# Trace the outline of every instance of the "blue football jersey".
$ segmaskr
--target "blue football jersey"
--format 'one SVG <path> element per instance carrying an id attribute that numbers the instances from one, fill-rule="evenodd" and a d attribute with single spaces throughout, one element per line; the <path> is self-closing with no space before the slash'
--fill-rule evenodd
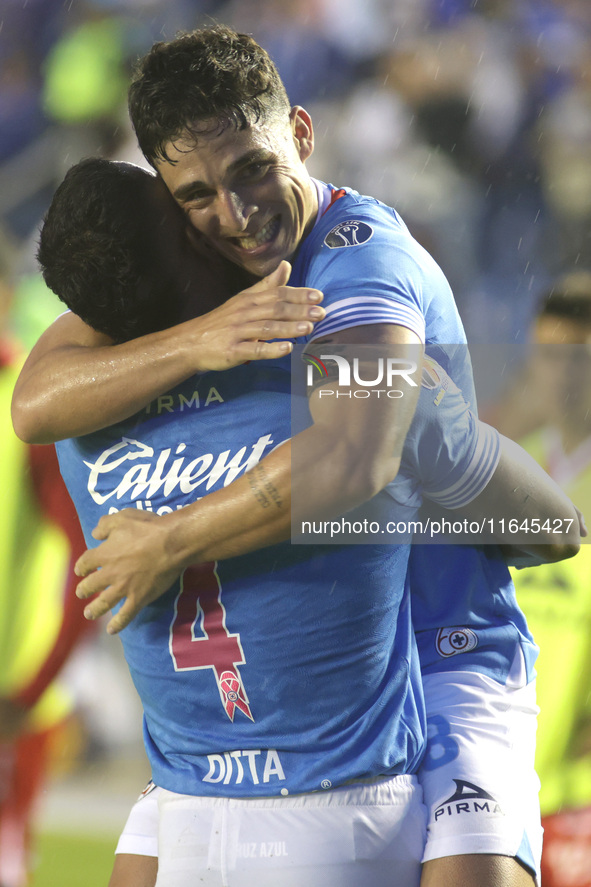
<path id="1" fill-rule="evenodd" d="M 412 422 L 404 443 L 399 474 L 386 490 L 400 507 L 411 508 L 415 519 L 423 502 L 426 498 L 445 508 L 459 508 L 471 502 L 489 483 L 500 458 L 500 439 L 497 431 L 477 418 L 463 394 L 439 364 L 427 354 L 424 359 L 420 395 Z"/>
<path id="2" fill-rule="evenodd" d="M 296 546 L 286 543 L 244 556 L 187 569 L 180 582 L 141 612 L 121 634 L 126 658 L 144 708 L 146 746 L 156 784 L 174 791 L 201 795 L 268 796 L 315 790 L 374 775 L 413 772 L 418 766 L 424 747 L 424 717 L 418 661 L 410 617 L 406 579 L 408 552 L 407 547 L 361 546 L 342 547 Z M 110 429 L 57 445 L 61 469 L 77 508 L 89 546 L 96 544 L 90 534 L 101 514 L 131 506 L 164 514 L 228 484 L 290 435 L 290 359 L 276 362 L 254 362 L 223 373 L 207 373 L 192 379 L 157 400 L 132 419 Z"/>
<path id="3" fill-rule="evenodd" d="M 312 338 L 319 338 L 349 327 L 375 323 L 396 323 L 412 329 L 427 346 L 427 351 L 452 378 L 468 402 L 474 416 L 477 412 L 470 360 L 465 335 L 446 277 L 431 256 L 418 244 L 396 212 L 375 199 L 346 188 L 338 190 L 317 181 L 321 209 L 316 226 L 300 248 L 293 262 L 292 284 L 313 286 L 323 290 L 326 316 L 315 328 Z M 431 545 L 426 549 L 416 543 L 409 554 L 413 617 L 424 671 L 467 669 L 481 671 L 505 683 L 514 670 L 516 660 L 524 661 L 528 678 L 532 678 L 537 650 L 516 599 L 514 585 L 498 546 Z M 451 627 L 471 627 L 470 642 L 455 648 L 443 641 Z M 442 503 L 450 507 L 459 507 L 452 502 Z"/>
<path id="4" fill-rule="evenodd" d="M 156 783 L 173 791 L 202 795 L 255 797 L 318 790 L 363 778 L 416 771 L 423 752 L 425 720 L 417 650 L 411 623 L 407 577 L 408 545 L 299 546 L 286 543 L 239 557 L 189 568 L 167 593 L 145 608 L 120 635 L 129 667 L 144 707 L 146 748 Z M 80 516 L 88 545 L 97 545 L 90 534 L 101 515 L 130 506 L 164 514 L 224 486 L 249 469 L 290 434 L 290 365 L 285 361 L 251 363 L 229 371 L 199 375 L 156 400 L 131 419 L 103 431 L 57 444 L 61 469 Z M 409 515 L 416 511 L 418 482 L 404 475 L 422 470 L 435 495 L 461 487 L 466 498 L 495 470 L 497 438 L 474 421 L 462 396 L 450 385 L 444 399 L 434 408 L 432 389 L 423 387 L 398 483 L 388 494 Z M 447 447 L 452 425 L 462 426 Z"/>
<path id="5" fill-rule="evenodd" d="M 465 335 L 449 284 L 440 268 L 430 255 L 412 236 L 395 210 L 372 198 L 363 196 L 348 188 L 337 192 L 331 187 L 317 182 L 321 196 L 328 189 L 333 193 L 342 193 L 322 214 L 292 260 L 290 285 L 315 287 L 324 292 L 325 318 L 317 324 L 312 334 L 313 338 L 321 338 L 349 327 L 371 324 L 392 323 L 404 326 L 414 331 L 422 342 L 441 343 L 447 346 L 465 343 Z M 469 379 L 453 377 L 455 382 L 467 396 Z M 320 199 L 321 208 L 327 202 Z"/>
<path id="6" fill-rule="evenodd" d="M 143 610 L 121 635 L 128 664 L 144 706 L 146 747 L 157 784 L 181 793 L 254 797 L 318 790 L 362 778 L 415 771 L 423 754 L 425 721 L 417 649 L 410 618 L 407 545 L 293 546 L 287 543 L 233 559 L 189 568 L 168 592 Z M 202 374 L 160 397 L 131 419 L 104 431 L 57 445 L 62 471 L 81 518 L 88 545 L 96 545 L 90 534 L 102 514 L 131 506 L 165 514 L 230 483 L 290 436 L 290 360 L 251 363 L 225 372 Z M 447 347 L 443 356 L 458 365 L 466 352 L 462 327 L 444 276 L 390 208 L 349 191 L 322 216 L 294 259 L 292 283 L 320 287 L 324 292 L 327 317 L 314 331 L 319 336 L 362 323 L 403 323 L 428 342 Z M 418 481 L 427 439 L 415 426 L 397 484 L 383 494 L 408 516 L 415 512 L 421 483 L 432 497 L 448 497 L 458 484 L 471 497 L 494 465 L 494 435 L 482 443 L 480 426 L 468 416 L 463 402 L 464 427 L 450 445 L 429 447 L 430 457 L 439 459 L 441 474 L 430 467 Z M 452 389 L 439 411 L 427 410 L 434 428 L 446 409 L 459 409 Z M 438 597 L 445 595 L 444 587 L 432 591 Z"/>
<path id="7" fill-rule="evenodd" d="M 538 649 L 533 639 L 524 616 L 516 601 L 515 590 L 506 562 L 498 546 L 492 545 L 413 545 L 409 565 L 409 575 L 412 591 L 413 618 L 423 674 L 447 671 L 478 671 L 504 684 L 512 682 L 520 686 L 534 677 Z"/>

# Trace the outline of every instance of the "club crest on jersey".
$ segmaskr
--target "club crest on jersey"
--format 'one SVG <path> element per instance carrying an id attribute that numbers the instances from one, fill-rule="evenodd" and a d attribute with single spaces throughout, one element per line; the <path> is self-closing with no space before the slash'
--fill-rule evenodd
<path id="1" fill-rule="evenodd" d="M 325 237 L 324 242 L 330 249 L 358 246 L 368 242 L 372 237 L 374 232 L 372 227 L 367 223 L 357 220 L 351 220 L 341 223 L 333 228 Z"/>
<path id="2" fill-rule="evenodd" d="M 439 629 L 436 639 L 436 647 L 437 651 L 441 657 L 446 658 L 473 650 L 478 644 L 478 638 L 476 634 L 472 629 L 465 627 L 449 627 Z"/>

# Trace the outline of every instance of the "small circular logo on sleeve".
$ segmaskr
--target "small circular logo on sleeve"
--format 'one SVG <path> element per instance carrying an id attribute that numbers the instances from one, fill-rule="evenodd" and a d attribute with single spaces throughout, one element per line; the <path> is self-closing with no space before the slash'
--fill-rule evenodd
<path id="1" fill-rule="evenodd" d="M 365 222 L 357 220 L 350 220 L 341 223 L 333 228 L 326 236 L 324 242 L 329 248 L 334 249 L 348 247 L 359 246 L 369 241 L 373 235 L 373 228 Z"/>
<path id="2" fill-rule="evenodd" d="M 439 629 L 436 640 L 436 648 L 440 656 L 446 658 L 473 650 L 478 644 L 478 639 L 476 634 L 472 629 L 465 627 L 448 627 Z"/>

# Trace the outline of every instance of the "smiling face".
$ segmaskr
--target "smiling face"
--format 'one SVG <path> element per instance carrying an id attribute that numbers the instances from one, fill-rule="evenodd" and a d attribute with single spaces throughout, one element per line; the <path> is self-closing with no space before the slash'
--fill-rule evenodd
<path id="1" fill-rule="evenodd" d="M 294 108 L 286 122 L 273 118 L 238 131 L 234 126 L 204 128 L 197 138 L 189 135 L 166 144 L 166 154 L 173 162 L 160 161 L 157 165 L 158 171 L 174 198 L 187 214 L 193 226 L 205 236 L 219 253 L 257 277 L 262 277 L 274 270 L 282 259 L 290 259 L 303 238 L 312 228 L 317 210 L 316 190 L 305 167 L 305 160 L 312 154 L 313 140 L 311 120 L 302 108 Z"/>
<path id="2" fill-rule="evenodd" d="M 251 282 L 243 272 L 228 263 L 207 247 L 202 238 L 192 230 L 187 217 L 181 212 L 160 178 L 146 178 L 144 202 L 137 205 L 143 215 L 138 225 L 145 224 L 145 257 L 146 273 L 145 278 L 151 294 L 150 302 L 158 316 L 173 311 L 177 312 L 173 320 L 167 319 L 167 326 L 200 315 L 217 307 Z"/>

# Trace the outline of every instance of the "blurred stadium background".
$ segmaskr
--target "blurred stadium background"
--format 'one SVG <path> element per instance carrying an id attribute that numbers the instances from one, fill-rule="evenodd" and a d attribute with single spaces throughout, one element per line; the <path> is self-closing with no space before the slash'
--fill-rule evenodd
<path id="1" fill-rule="evenodd" d="M 292 103 L 308 107 L 316 124 L 317 148 L 309 168 L 319 178 L 377 196 L 398 209 L 420 241 L 435 255 L 451 282 L 471 342 L 526 342 L 539 297 L 558 274 L 591 266 L 591 2 L 583 0 L 233 0 L 0 0 L 0 311 L 4 334 L 26 350 L 60 311 L 60 304 L 46 289 L 34 266 L 38 225 L 65 170 L 83 156 L 98 155 L 142 163 L 126 115 L 126 89 L 131 63 L 157 40 L 217 19 L 252 33 L 271 52 L 285 80 Z M 53 773 L 39 812 L 39 838 L 33 887 L 106 885 L 115 840 L 130 806 L 149 775 L 140 741 L 141 715 L 116 642 L 100 632 L 75 655 L 62 678 L 74 700 L 74 711 L 55 743 Z"/>

